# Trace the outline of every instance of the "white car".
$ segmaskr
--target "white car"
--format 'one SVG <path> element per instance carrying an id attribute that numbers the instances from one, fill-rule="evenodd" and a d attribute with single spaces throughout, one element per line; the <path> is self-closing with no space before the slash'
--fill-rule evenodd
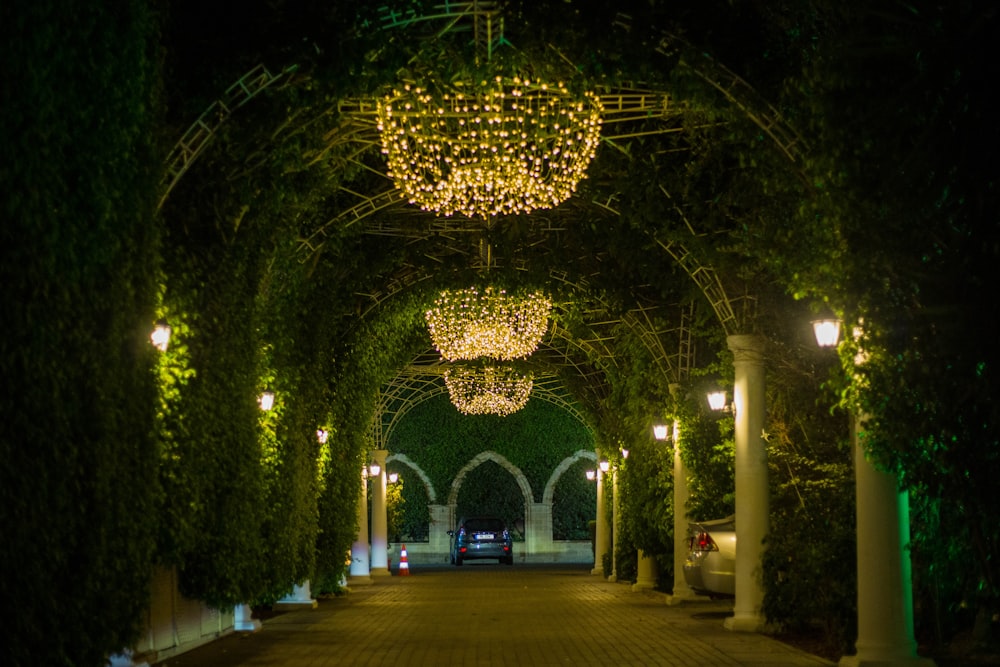
<path id="1" fill-rule="evenodd" d="M 689 523 L 689 550 L 684 566 L 684 575 L 687 586 L 697 593 L 714 597 L 730 597 L 735 595 L 735 559 L 736 549 L 735 516 L 722 519 Z"/>

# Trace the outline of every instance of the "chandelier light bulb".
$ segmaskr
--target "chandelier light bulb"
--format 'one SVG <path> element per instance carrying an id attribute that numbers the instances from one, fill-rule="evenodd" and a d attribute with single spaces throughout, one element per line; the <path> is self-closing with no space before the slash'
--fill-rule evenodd
<path id="1" fill-rule="evenodd" d="M 483 82 L 469 93 L 455 91 L 433 94 L 419 87 L 405 86 L 379 102 L 377 112 L 379 135 L 391 177 L 410 203 L 445 217 L 455 214 L 486 218 L 552 208 L 571 196 L 595 155 L 600 136 L 602 106 L 598 97 L 589 92 L 575 97 L 562 83 L 550 85 L 513 78 L 496 77 L 491 83 Z"/>
<path id="2" fill-rule="evenodd" d="M 546 332 L 552 305 L 547 297 L 537 292 L 519 296 L 508 295 L 506 291 L 488 287 L 481 293 L 475 288 L 443 291 L 425 315 L 431 339 L 435 347 L 446 361 L 471 360 L 486 357 L 497 360 L 506 361 L 527 357 L 535 350 Z"/>
<path id="3" fill-rule="evenodd" d="M 446 371 L 444 379 L 451 401 L 461 413 L 468 415 L 495 414 L 501 416 L 507 416 L 521 410 L 526 404 L 533 386 L 533 377 L 532 373 L 522 374 L 508 366 L 487 366 L 482 368 L 456 368 Z"/>

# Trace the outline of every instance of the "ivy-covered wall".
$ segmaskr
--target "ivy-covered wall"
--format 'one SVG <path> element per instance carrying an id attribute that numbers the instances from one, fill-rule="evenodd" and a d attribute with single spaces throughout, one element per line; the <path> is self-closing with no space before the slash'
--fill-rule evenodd
<path id="1" fill-rule="evenodd" d="M 532 490 L 533 502 L 541 502 L 545 486 L 560 463 L 580 450 L 593 451 L 594 441 L 587 428 L 571 415 L 555 405 L 537 398 L 530 399 L 523 410 L 506 417 L 491 415 L 463 416 L 449 401 L 446 392 L 423 401 L 409 411 L 392 432 L 388 445 L 390 452 L 404 454 L 424 471 L 432 482 L 439 504 L 446 504 L 457 474 L 475 457 L 486 450 L 502 456 L 524 473 Z M 509 472 L 494 462 L 485 462 L 466 474 L 459 492 L 457 509 L 460 515 L 487 514 L 499 515 L 513 525 L 518 518 L 523 523 L 525 498 Z M 566 476 L 574 472 L 570 469 L 559 485 L 562 520 L 565 532 L 578 534 L 586 529 L 586 521 L 593 517 L 594 507 L 593 494 L 586 494 L 586 487 L 564 481 Z M 410 484 L 420 484 L 415 476 L 410 478 Z"/>

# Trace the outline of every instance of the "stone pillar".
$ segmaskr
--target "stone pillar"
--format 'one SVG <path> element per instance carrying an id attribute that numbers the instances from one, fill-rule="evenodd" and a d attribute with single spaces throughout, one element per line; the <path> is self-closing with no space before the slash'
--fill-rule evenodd
<path id="1" fill-rule="evenodd" d="M 371 576 L 389 576 L 388 557 L 388 537 L 386 493 L 386 463 L 388 450 L 373 450 L 373 461 L 379 465 L 381 469 L 378 475 L 370 478 L 372 486 L 371 551 Z"/>
<path id="2" fill-rule="evenodd" d="M 239 632 L 255 632 L 261 629 L 262 625 L 261 620 L 252 618 L 252 610 L 248 604 L 238 604 L 234 609 L 234 631 Z"/>
<path id="3" fill-rule="evenodd" d="M 673 495 L 674 515 L 673 562 L 674 568 L 672 594 L 666 599 L 669 605 L 679 604 L 687 600 L 699 598 L 688 586 L 683 573 L 683 567 L 687 558 L 688 546 L 688 519 L 685 509 L 689 494 L 687 480 L 687 470 L 682 461 L 679 445 L 680 430 L 679 422 L 675 419 L 672 429 L 674 497 Z"/>
<path id="4" fill-rule="evenodd" d="M 724 621 L 725 628 L 734 631 L 756 632 L 762 629 L 765 621 L 762 612 L 763 588 L 760 578 L 763 549 L 762 542 L 768 530 L 769 516 L 769 497 L 766 447 L 762 437 L 765 416 L 764 365 L 763 360 L 764 342 L 760 337 L 752 335 L 731 335 L 726 341 L 734 355 L 735 461 L 736 546 L 734 615 Z"/>
<path id="5" fill-rule="evenodd" d="M 912 586 L 910 557 L 906 549 L 910 539 L 908 494 L 899 490 L 897 478 L 893 475 L 877 470 L 866 458 L 859 436 L 860 417 L 856 417 L 852 435 L 856 483 L 858 637 L 856 643 L 856 655 L 843 657 L 839 664 L 843 667 L 893 667 L 932 666 L 934 661 L 917 656 L 913 625 Z"/>
<path id="6" fill-rule="evenodd" d="M 605 474 L 598 465 L 596 469 L 597 496 L 596 503 L 595 560 L 592 574 L 603 576 L 603 564 L 604 556 L 609 550 L 609 528 L 606 515 L 604 494 L 605 486 Z M 600 455 L 598 451 L 598 460 L 600 460 Z"/>
<path id="7" fill-rule="evenodd" d="M 658 566 L 655 558 L 641 550 L 638 551 L 637 572 L 637 580 L 632 586 L 633 591 L 651 590 L 655 588 L 658 576 Z"/>
<path id="8" fill-rule="evenodd" d="M 108 667 L 149 667 L 149 663 L 144 660 L 137 662 L 135 660 L 133 650 L 125 650 L 121 652 L 110 656 L 107 663 Z"/>
<path id="9" fill-rule="evenodd" d="M 448 562 L 451 544 L 448 532 L 451 528 L 451 514 L 447 505 L 440 505 L 432 504 L 428 506 L 430 517 L 428 536 L 431 553 L 440 558 L 441 562 Z"/>
<path id="10" fill-rule="evenodd" d="M 370 572 L 369 531 L 367 487 L 367 470 L 363 470 L 360 494 L 357 505 L 358 534 L 351 548 L 350 584 L 372 584 Z"/>
<path id="11" fill-rule="evenodd" d="M 306 580 L 300 585 L 298 584 L 294 585 L 292 592 L 276 602 L 274 606 L 275 610 L 284 611 L 299 609 L 310 608 L 314 609 L 318 607 L 318 601 L 312 598 L 311 593 L 310 580 Z"/>
<path id="12" fill-rule="evenodd" d="M 531 502 L 527 508 L 527 517 L 525 533 L 524 553 L 520 555 L 526 558 L 531 555 L 537 561 L 551 562 L 554 550 L 552 531 L 552 508 L 550 504 Z"/>
<path id="13" fill-rule="evenodd" d="M 621 512 L 620 507 L 619 482 L 619 469 L 616 467 L 611 470 L 612 484 L 612 538 L 611 553 L 612 571 L 608 578 L 609 582 L 617 582 L 618 578 L 617 569 L 617 563 L 620 527 L 620 516 Z"/>

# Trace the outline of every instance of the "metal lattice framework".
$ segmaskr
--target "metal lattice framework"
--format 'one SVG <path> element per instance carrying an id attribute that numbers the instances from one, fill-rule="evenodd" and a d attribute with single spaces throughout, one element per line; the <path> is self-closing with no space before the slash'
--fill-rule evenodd
<path id="1" fill-rule="evenodd" d="M 491 267 L 490 255 L 472 251 L 467 236 L 483 234 L 483 221 L 455 218 L 439 219 L 411 210 L 383 172 L 373 169 L 364 159 L 379 147 L 375 99 L 347 98 L 335 103 L 339 122 L 326 133 L 326 146 L 306 159 L 319 163 L 330 150 L 348 148 L 342 158 L 375 177 L 380 186 L 357 193 L 342 185 L 338 193 L 352 202 L 324 222 L 312 225 L 298 242 L 299 261 L 316 260 L 328 239 L 351 227 L 362 226 L 365 234 L 418 239 L 438 238 L 440 251 L 467 254 L 470 266 Z M 572 332 L 553 324 L 540 361 L 565 369 L 590 388 L 592 396 L 582 398 L 592 411 L 606 393 L 606 371 L 617 362 L 609 345 L 616 327 L 628 327 L 647 349 L 662 374 L 671 382 L 685 378 L 691 367 L 692 349 L 689 309 L 664 313 L 664 305 L 637 303 L 636 307 L 619 316 L 609 316 L 606 308 L 599 307 L 588 315 L 589 333 Z M 800 137 L 783 120 L 780 113 L 741 78 L 675 36 L 664 32 L 651 52 L 673 60 L 711 85 L 771 139 L 791 163 L 801 163 L 806 147 Z M 242 76 L 187 129 L 168 156 L 160 201 L 161 208 L 191 165 L 203 154 L 221 125 L 264 90 L 276 90 L 293 82 L 294 65 L 276 74 L 259 65 Z M 405 30 L 419 39 L 436 39 L 449 32 L 471 33 L 478 53 L 487 58 L 505 41 L 499 2 L 475 1 L 437 4 L 424 15 L 380 7 L 378 30 Z M 599 98 L 604 109 L 602 141 L 612 145 L 645 136 L 681 133 L 693 129 L 683 125 L 685 106 L 665 92 L 637 87 L 600 91 Z M 738 333 L 753 316 L 753 298 L 731 299 L 721 276 L 680 241 L 652 239 L 693 282 L 706 298 L 725 333 Z M 377 446 L 383 446 L 394 425 L 415 403 L 444 391 L 439 365 L 418 358 L 385 386 L 371 430 Z M 386 300 L 431 277 L 427 271 L 405 266 L 368 294 L 359 295 L 365 304 L 358 319 L 366 318 Z M 557 404 L 591 428 L 586 413 L 554 372 L 536 373 L 536 397 Z M 566 221 L 557 214 L 541 216 L 532 221 L 536 235 L 554 235 L 566 228 Z M 583 203 L 612 215 L 621 216 L 614 194 L 607 198 Z M 613 24 L 628 31 L 632 17 L 619 13 Z M 676 204 L 673 208 L 693 234 L 698 235 Z M 586 279 L 577 278 L 574 287 L 587 293 Z M 666 328 L 657 322 L 672 321 L 678 325 Z M 553 280 L 569 280 L 553 270 Z"/>

